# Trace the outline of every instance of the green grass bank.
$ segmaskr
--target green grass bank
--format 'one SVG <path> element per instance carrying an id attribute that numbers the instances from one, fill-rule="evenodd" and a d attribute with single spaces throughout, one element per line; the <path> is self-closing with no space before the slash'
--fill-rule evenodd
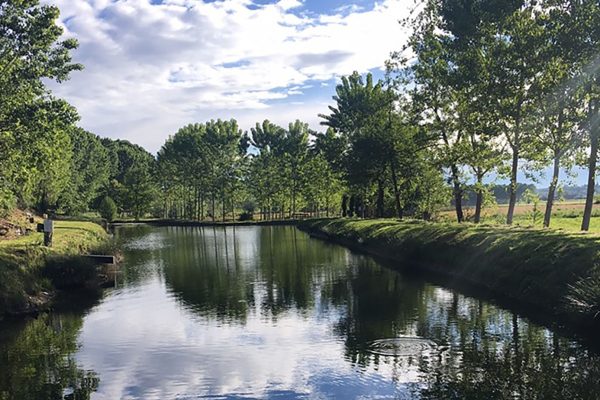
<path id="1" fill-rule="evenodd" d="M 43 233 L 33 233 L 14 239 L 0 241 L 0 318 L 7 315 L 16 315 L 36 313 L 49 305 L 57 289 L 77 287 L 94 280 L 96 276 L 96 267 L 79 256 L 98 251 L 112 251 L 108 235 L 101 226 L 91 222 L 75 221 L 55 221 L 55 229 L 52 248 L 43 247 Z"/>
<path id="2" fill-rule="evenodd" d="M 555 230 L 530 228 L 448 223 L 438 223 L 418 221 L 330 219 L 326 220 L 308 220 L 300 223 L 299 228 L 315 236 L 400 263 L 408 268 L 440 275 L 453 284 L 487 290 L 490 294 L 532 311 L 544 313 L 548 320 L 558 319 L 571 325 L 600 327 L 600 236 L 591 234 L 571 233 Z"/>

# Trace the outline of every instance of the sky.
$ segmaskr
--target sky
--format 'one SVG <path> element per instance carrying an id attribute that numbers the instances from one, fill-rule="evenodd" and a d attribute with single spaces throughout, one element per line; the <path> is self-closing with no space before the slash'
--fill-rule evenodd
<path id="1" fill-rule="evenodd" d="M 60 23 L 64 29 L 64 36 L 78 38 L 79 48 L 73 52 L 74 61 L 84 64 L 84 71 L 73 73 L 70 80 L 61 84 L 50 83 L 52 91 L 79 109 L 82 127 L 100 136 L 125 139 L 143 146 L 154 154 L 169 136 L 186 124 L 216 119 L 236 118 L 245 131 L 264 118 L 284 126 L 297 119 L 307 122 L 313 129 L 322 130 L 318 114 L 327 112 L 339 77 L 357 71 L 382 77 L 384 63 L 392 51 L 400 50 L 409 34 L 399 23 L 415 5 L 414 0 L 357 0 L 353 1 L 323 0 L 46 0 L 61 9 Z"/>

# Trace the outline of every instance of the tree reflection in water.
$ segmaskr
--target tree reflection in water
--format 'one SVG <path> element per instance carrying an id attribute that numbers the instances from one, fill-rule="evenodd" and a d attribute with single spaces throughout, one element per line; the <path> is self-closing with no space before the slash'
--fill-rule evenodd
<path id="1" fill-rule="evenodd" d="M 183 302 L 197 311 L 230 323 L 245 323 L 249 313 L 256 312 L 275 321 L 281 313 L 292 310 L 302 315 L 316 314 L 335 309 L 340 315 L 332 330 L 345 341 L 345 358 L 357 366 L 378 368 L 380 364 L 391 364 L 395 379 L 414 382 L 415 397 L 427 399 L 536 399 L 593 398 L 600 390 L 600 359 L 580 345 L 495 306 L 403 275 L 381 266 L 369 257 L 349 254 L 345 249 L 312 240 L 291 228 L 266 228 L 257 229 L 254 246 L 241 242 L 244 235 L 236 235 L 242 228 L 213 229 L 208 227 L 191 233 L 183 230 L 172 231 L 179 246 L 162 248 L 162 256 L 170 267 L 165 269 L 166 281 Z M 384 338 L 394 338 L 405 335 L 431 339 L 437 344 L 436 350 L 419 356 L 393 357 L 373 353 L 368 347 L 372 341 Z"/>
<path id="2" fill-rule="evenodd" d="M 175 341 L 168 358 L 176 369 L 186 359 L 209 377 L 216 360 L 212 359 L 209 366 L 202 364 L 205 352 L 219 358 L 221 367 L 240 350 L 237 346 L 250 346 L 243 334 L 245 326 L 253 327 L 253 343 L 262 343 L 262 347 L 245 353 L 250 357 L 269 357 L 268 351 L 287 352 L 277 340 L 263 341 L 261 333 L 275 333 L 281 320 L 289 325 L 283 329 L 303 329 L 294 338 L 297 348 L 314 349 L 303 368 L 318 368 L 321 374 L 307 377 L 336 395 L 353 384 L 368 394 L 388 384 L 421 399 L 595 399 L 600 391 L 600 359 L 590 348 L 493 305 L 385 268 L 369 257 L 354 254 L 341 247 L 314 240 L 290 227 L 154 228 L 141 226 L 117 231 L 117 236 L 126 243 L 126 264 L 115 291 L 117 300 L 131 297 L 131 315 L 143 314 L 148 304 L 135 302 L 135 291 L 144 292 L 146 284 L 166 297 L 147 297 L 169 311 L 169 319 L 193 332 L 207 330 L 219 333 L 219 327 L 234 326 L 228 332 L 231 342 L 196 342 L 197 348 Z M 0 339 L 0 399 L 86 399 L 97 388 L 99 380 L 95 373 L 81 369 L 73 359 L 82 318 L 58 313 L 29 322 Z M 373 342 L 401 337 L 423 338 L 412 343 L 436 343 L 413 349 L 374 351 Z M 143 347 L 145 355 L 157 355 L 159 362 L 146 368 L 151 372 L 161 368 L 164 337 Z M 113 362 L 107 362 L 102 368 L 103 356 L 99 350 L 100 356 L 88 355 L 98 370 L 111 377 Z M 154 325 L 148 323 L 135 332 L 151 342 Z M 259 381 L 279 367 L 252 360 L 248 365 L 262 365 L 264 370 Z M 139 353 L 130 349 L 130 353 L 118 360 L 125 369 L 131 368 L 128 359 Z M 144 388 L 144 369 L 137 380 L 140 391 L 152 391 L 154 382 Z M 171 332 L 168 326 L 160 325 L 167 338 L 180 338 L 178 331 Z M 126 334 L 111 343 L 139 344 Z M 332 348 L 324 349 L 312 346 L 315 337 Z M 106 315 L 111 315 L 111 307 L 127 305 L 116 301 L 107 304 Z M 278 388 L 296 393 L 306 393 L 293 386 Z M 106 342 L 89 332 L 91 341 Z M 244 370 L 255 385 L 253 371 Z M 204 386 L 197 393 L 213 393 Z M 321 353 L 328 354 L 327 363 L 320 358 Z M 115 385 L 116 393 L 128 391 Z M 318 330 L 316 337 L 310 335 L 313 328 Z M 403 346 L 411 343 L 388 341 Z M 291 377 L 297 372 L 289 365 Z M 304 358 L 292 351 L 298 361 Z M 327 386 L 330 381 L 340 385 Z"/>
<path id="3" fill-rule="evenodd" d="M 38 318 L 2 331 L 3 335 L 0 339 L 0 399 L 42 399 L 47 400 L 70 399 L 74 400 L 89 399 L 98 386 L 99 380 L 94 372 L 81 369 L 77 364 L 73 356 L 77 348 L 77 336 L 82 324 L 82 317 L 70 315 L 43 315 Z"/>
<path id="4" fill-rule="evenodd" d="M 349 277 L 350 284 L 336 290 L 336 296 L 348 299 L 347 313 L 337 327 L 338 333 L 346 338 L 346 354 L 354 363 L 364 366 L 392 363 L 395 374 L 402 376 L 418 370 L 420 383 L 415 386 L 415 398 L 431 399 L 595 399 L 600 391 L 600 357 L 578 343 L 558 335 L 491 304 L 419 282 L 403 279 L 393 271 L 379 268 L 373 261 L 365 260 Z M 402 335 L 414 335 L 435 341 L 439 345 L 436 351 L 423 353 L 420 357 L 384 357 L 369 351 L 369 341 L 379 337 L 397 337 Z"/>

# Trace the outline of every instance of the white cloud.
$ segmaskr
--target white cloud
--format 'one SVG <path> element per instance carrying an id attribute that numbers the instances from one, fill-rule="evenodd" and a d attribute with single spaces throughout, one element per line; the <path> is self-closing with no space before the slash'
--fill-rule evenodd
<path id="1" fill-rule="evenodd" d="M 54 0 L 61 10 L 61 21 L 68 37 L 77 37 L 81 46 L 74 54 L 77 61 L 83 63 L 86 69 L 73 75 L 71 80 L 61 85 L 51 85 L 56 94 L 65 98 L 78 108 L 82 117 L 81 125 L 99 135 L 126 138 L 156 152 L 167 136 L 185 124 L 215 118 L 237 118 L 245 128 L 266 117 L 282 124 L 280 114 L 289 115 L 289 108 L 298 113 L 292 119 L 300 118 L 317 127 L 317 112 L 326 111 L 323 105 L 332 94 L 325 90 L 300 95 L 299 89 L 311 81 L 324 82 L 356 70 L 363 72 L 381 67 L 391 51 L 401 48 L 406 36 L 398 22 L 407 12 L 410 0 L 385 0 L 369 10 L 351 7 L 321 15 L 298 13 L 304 3 L 297 0 L 282 0 L 270 5 L 255 6 L 250 0 L 225 0 L 208 3 L 197 0 L 163 0 L 163 4 L 151 4 L 149 0 Z M 295 96 L 288 104 L 282 104 L 288 96 Z"/>

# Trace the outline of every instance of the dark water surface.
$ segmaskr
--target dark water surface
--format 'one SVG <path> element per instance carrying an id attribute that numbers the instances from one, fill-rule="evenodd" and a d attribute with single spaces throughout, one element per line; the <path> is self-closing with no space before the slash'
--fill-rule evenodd
<path id="1" fill-rule="evenodd" d="M 122 244 L 126 258 L 115 289 L 107 290 L 100 301 L 82 310 L 56 312 L 36 319 L 17 323 L 0 322 L 0 399 L 243 399 L 248 398 L 439 399 L 600 399 L 600 357 L 586 346 L 482 300 L 476 299 L 381 266 L 370 257 L 354 254 L 344 248 L 312 239 L 291 227 L 159 228 L 140 226 L 119 228 L 115 234 Z"/>

